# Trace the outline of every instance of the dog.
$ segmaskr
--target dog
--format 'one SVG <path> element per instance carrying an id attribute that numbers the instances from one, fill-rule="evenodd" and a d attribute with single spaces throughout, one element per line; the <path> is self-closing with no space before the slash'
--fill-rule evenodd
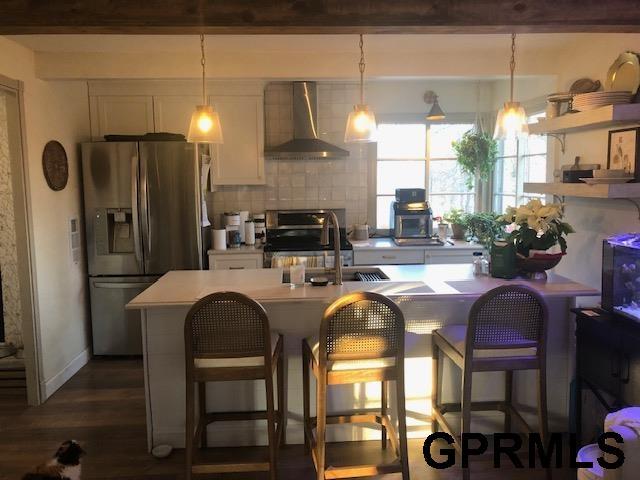
<path id="1" fill-rule="evenodd" d="M 81 467 L 80 460 L 86 453 L 75 440 L 69 440 L 62 443 L 54 455 L 52 459 L 36 468 L 34 473 L 28 473 L 23 476 L 22 480 L 81 480 Z"/>

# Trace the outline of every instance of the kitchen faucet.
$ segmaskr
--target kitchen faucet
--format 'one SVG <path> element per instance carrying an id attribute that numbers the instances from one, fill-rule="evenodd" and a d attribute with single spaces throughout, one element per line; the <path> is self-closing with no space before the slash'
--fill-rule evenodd
<path id="1" fill-rule="evenodd" d="M 333 211 L 327 211 L 324 216 L 324 220 L 322 224 L 322 232 L 320 241 L 321 245 L 329 245 L 329 219 L 333 227 L 334 255 L 334 270 L 335 274 L 334 285 L 343 285 L 342 276 L 342 268 L 340 244 L 340 231 L 338 218 Z"/>

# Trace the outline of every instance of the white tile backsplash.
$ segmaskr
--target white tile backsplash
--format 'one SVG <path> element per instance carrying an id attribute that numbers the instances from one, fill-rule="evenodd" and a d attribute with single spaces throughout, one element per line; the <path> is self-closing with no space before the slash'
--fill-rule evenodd
<path id="1" fill-rule="evenodd" d="M 211 219 L 216 226 L 220 225 L 221 214 L 226 211 L 249 210 L 253 213 L 262 212 L 266 209 L 317 208 L 347 208 L 347 225 L 367 222 L 367 179 L 369 156 L 373 150 L 366 146 L 342 144 L 347 115 L 358 101 L 358 84 L 330 83 L 318 83 L 318 117 L 320 137 L 350 151 L 350 156 L 344 159 L 326 160 L 281 160 L 265 159 L 266 184 L 262 186 L 221 186 L 207 196 L 208 205 Z M 275 82 L 266 86 L 265 93 L 265 142 L 268 147 L 290 140 L 293 133 L 291 83 Z"/>

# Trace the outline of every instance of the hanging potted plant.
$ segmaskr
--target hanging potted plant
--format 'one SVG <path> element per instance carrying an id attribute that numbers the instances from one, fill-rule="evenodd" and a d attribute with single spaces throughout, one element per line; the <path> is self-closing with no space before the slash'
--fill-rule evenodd
<path id="1" fill-rule="evenodd" d="M 506 212 L 499 220 L 507 224 L 508 235 L 506 240 L 515 244 L 518 265 L 520 269 L 531 274 L 535 278 L 546 278 L 545 271 L 555 267 L 560 261 L 567 249 L 567 244 L 565 236 L 574 231 L 570 224 L 562 221 L 563 216 L 562 205 L 558 204 L 551 204 L 545 205 L 538 199 L 532 199 L 527 204 L 516 207 L 507 207 Z"/>
<path id="2" fill-rule="evenodd" d="M 475 126 L 474 128 L 465 133 L 459 141 L 453 141 L 452 146 L 456 154 L 457 161 L 462 170 L 467 176 L 466 183 L 468 188 L 472 189 L 476 180 L 483 182 L 488 181 L 493 171 L 498 155 L 498 149 L 497 142 L 488 134 L 483 131 L 479 126 Z"/>

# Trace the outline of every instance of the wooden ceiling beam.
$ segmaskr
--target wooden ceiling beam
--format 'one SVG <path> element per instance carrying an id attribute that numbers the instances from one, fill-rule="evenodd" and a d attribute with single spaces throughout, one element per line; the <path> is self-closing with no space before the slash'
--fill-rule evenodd
<path id="1" fill-rule="evenodd" d="M 344 0 L 101 0 L 1 0 L 0 5 L 0 34 L 83 34 L 90 33 L 119 34 L 334 34 L 357 33 L 430 33 L 581 32 L 640 32 L 640 0 Z"/>

